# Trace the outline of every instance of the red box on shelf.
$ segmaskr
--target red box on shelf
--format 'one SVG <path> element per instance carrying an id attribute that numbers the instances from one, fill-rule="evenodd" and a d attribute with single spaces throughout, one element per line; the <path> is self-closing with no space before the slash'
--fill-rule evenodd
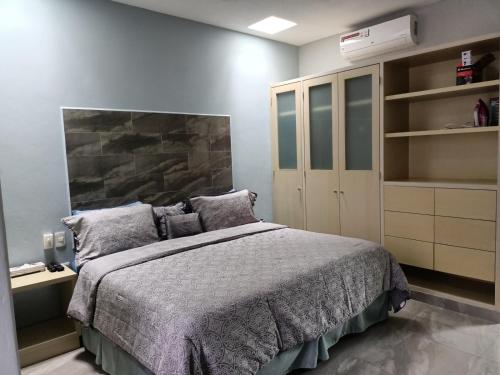
<path id="1" fill-rule="evenodd" d="M 456 85 L 461 85 L 478 82 L 482 82 L 482 70 L 478 68 L 473 65 L 468 65 L 464 66 L 460 65 L 456 67 Z"/>

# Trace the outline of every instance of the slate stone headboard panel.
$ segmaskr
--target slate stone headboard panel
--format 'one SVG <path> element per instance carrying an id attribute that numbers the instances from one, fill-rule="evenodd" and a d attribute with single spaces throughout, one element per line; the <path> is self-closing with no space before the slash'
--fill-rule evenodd
<path id="1" fill-rule="evenodd" d="M 64 125 L 71 205 L 72 209 L 87 209 L 112 207 L 138 200 L 156 205 L 164 205 L 177 202 L 190 196 L 202 194 L 214 194 L 229 191 L 232 187 L 230 125 L 229 116 L 218 116 L 145 112 L 76 109 L 63 109 Z"/>

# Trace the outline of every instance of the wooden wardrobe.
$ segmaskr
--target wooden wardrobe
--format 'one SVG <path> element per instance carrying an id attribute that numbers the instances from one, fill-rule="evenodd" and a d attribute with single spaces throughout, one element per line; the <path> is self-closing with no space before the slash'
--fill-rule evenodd
<path id="1" fill-rule="evenodd" d="M 292 227 L 381 241 L 385 248 L 394 255 L 403 268 L 412 289 L 417 292 L 490 310 L 500 311 L 500 201 L 498 197 L 500 166 L 500 126 L 471 127 L 474 108 L 480 97 L 486 104 L 500 95 L 500 32 L 430 48 L 403 51 L 399 54 L 382 56 L 376 65 L 334 72 L 274 85 L 271 89 L 274 210 L 274 220 Z M 456 68 L 463 51 L 471 50 L 474 61 L 491 52 L 497 59 L 485 68 L 480 82 L 456 86 Z"/>
<path id="2" fill-rule="evenodd" d="M 338 234 L 380 242 L 379 122 L 379 64 L 327 75 L 312 79 L 298 80 L 291 83 L 274 85 L 271 89 L 271 113 L 273 168 L 273 205 L 274 221 L 296 228 L 325 233 Z"/>

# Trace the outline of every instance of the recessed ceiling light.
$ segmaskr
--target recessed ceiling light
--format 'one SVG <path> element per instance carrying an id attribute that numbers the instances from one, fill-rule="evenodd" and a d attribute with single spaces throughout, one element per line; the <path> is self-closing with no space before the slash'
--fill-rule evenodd
<path id="1" fill-rule="evenodd" d="M 248 28 L 254 30 L 262 32 L 269 34 L 275 34 L 290 28 L 296 26 L 297 24 L 291 21 L 273 16 L 271 16 L 264 19 L 249 26 Z"/>

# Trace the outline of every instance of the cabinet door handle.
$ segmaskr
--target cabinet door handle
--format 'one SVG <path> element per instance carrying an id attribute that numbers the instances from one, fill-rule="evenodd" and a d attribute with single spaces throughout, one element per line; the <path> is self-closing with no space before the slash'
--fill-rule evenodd
<path id="1" fill-rule="evenodd" d="M 344 194 L 344 191 L 340 191 L 340 194 Z"/>
<path id="2" fill-rule="evenodd" d="M 302 187 L 297 187 L 297 189 L 299 192 L 302 191 Z"/>
<path id="3" fill-rule="evenodd" d="M 337 190 L 333 190 L 334 195 L 335 194 L 338 194 L 338 191 Z"/>

